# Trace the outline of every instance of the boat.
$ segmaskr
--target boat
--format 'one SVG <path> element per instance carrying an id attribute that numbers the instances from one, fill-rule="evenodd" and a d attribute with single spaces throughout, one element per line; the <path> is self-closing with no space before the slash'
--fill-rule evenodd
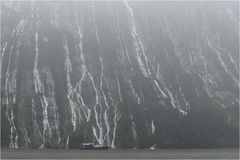
<path id="1" fill-rule="evenodd" d="M 94 148 L 94 143 L 81 143 L 81 149 L 86 150 L 93 150 Z"/>
<path id="2" fill-rule="evenodd" d="M 95 144 L 94 149 L 99 150 L 105 150 L 109 149 L 109 146 L 103 145 L 96 145 Z"/>
<path id="3" fill-rule="evenodd" d="M 93 149 L 98 150 L 105 150 L 109 149 L 109 146 L 105 145 L 101 145 L 100 143 L 100 145 L 96 145 L 93 143 L 81 143 L 81 149 L 84 150 L 95 150 Z"/>

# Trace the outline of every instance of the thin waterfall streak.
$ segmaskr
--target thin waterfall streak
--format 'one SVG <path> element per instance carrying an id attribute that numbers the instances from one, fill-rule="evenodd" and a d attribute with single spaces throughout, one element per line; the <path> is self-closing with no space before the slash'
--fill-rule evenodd
<path id="1" fill-rule="evenodd" d="M 71 122 L 73 126 L 73 131 L 77 130 L 76 129 L 76 124 L 77 118 L 76 111 L 76 107 L 74 103 L 71 98 L 71 96 L 73 93 L 73 88 L 71 83 L 70 74 L 71 70 L 72 72 L 72 66 L 69 56 L 69 50 L 67 44 L 67 40 L 64 45 L 65 53 L 65 67 L 67 74 L 66 72 L 67 84 L 68 91 L 67 96 L 69 103 L 71 114 Z"/>
<path id="2" fill-rule="evenodd" d="M 113 24 L 112 25 L 114 30 L 117 36 L 118 34 L 117 40 L 118 38 L 118 40 L 121 45 L 121 52 L 123 53 L 124 59 L 125 57 L 124 53 L 125 54 L 126 54 L 127 59 L 130 65 L 131 64 L 132 64 L 131 60 L 128 53 L 126 49 L 123 49 L 122 45 L 124 44 L 124 43 L 121 37 L 120 33 L 119 24 L 118 24 L 114 21 L 118 21 L 118 17 L 116 16 L 115 18 L 114 16 L 112 13 L 113 20 Z"/>
<path id="3" fill-rule="evenodd" d="M 40 79 L 40 75 L 38 69 L 38 58 L 39 54 L 38 41 L 38 33 L 36 30 L 35 37 L 35 55 L 34 66 L 33 73 L 35 88 L 35 93 L 38 94 L 40 93 L 42 95 L 39 98 L 41 103 L 43 118 L 42 122 L 43 124 L 43 134 L 42 132 L 43 139 L 43 144 L 42 146 L 43 148 L 46 142 L 46 137 L 51 138 L 52 134 L 48 119 L 48 103 L 45 96 L 43 85 Z M 39 26 L 38 21 L 36 24 L 38 29 Z"/>
<path id="4" fill-rule="evenodd" d="M 239 68 L 238 68 L 236 63 L 234 62 L 233 57 L 229 54 L 227 54 L 232 64 L 233 65 L 236 72 L 239 72 Z"/>
<path id="5" fill-rule="evenodd" d="M 140 37 L 136 31 L 136 37 L 138 41 L 140 49 L 141 49 L 142 54 L 144 58 L 144 59 L 147 69 L 148 74 L 151 78 L 151 73 L 149 67 L 147 56 L 146 56 L 143 44 L 140 38 Z"/>
<path id="6" fill-rule="evenodd" d="M 78 99 L 80 99 L 80 106 L 82 110 L 84 113 L 85 117 L 87 120 L 88 123 L 90 121 L 91 111 L 86 105 L 84 102 L 83 98 L 81 94 L 82 90 L 82 84 L 85 79 L 87 75 L 88 70 L 87 69 L 86 63 L 85 62 L 85 58 L 83 52 L 83 44 L 82 44 L 83 42 L 82 37 L 83 39 L 83 34 L 81 28 L 79 24 L 78 17 L 78 15 L 75 11 L 75 14 L 77 18 L 76 22 L 75 22 L 77 26 L 77 36 L 78 34 L 77 38 L 79 42 L 78 43 L 78 48 L 80 52 L 80 58 L 81 64 L 80 69 L 81 67 L 82 74 L 81 78 L 77 86 L 78 86 L 78 93 L 76 92 Z"/>
<path id="7" fill-rule="evenodd" d="M 153 136 L 155 133 L 155 129 L 156 131 L 155 125 L 153 120 L 152 118 L 151 125 L 151 132 Z"/>
<path id="8" fill-rule="evenodd" d="M 9 73 L 11 61 L 12 58 L 13 46 L 11 46 L 9 59 L 6 73 L 9 77 Z"/>
<path id="9" fill-rule="evenodd" d="M 43 139 L 43 136 L 37 123 L 36 118 L 36 109 L 35 111 L 36 108 L 34 99 L 32 99 L 32 118 L 34 130 L 35 136 L 37 133 L 39 137 L 40 135 L 41 139 Z"/>
<path id="10" fill-rule="evenodd" d="M 16 92 L 17 86 L 16 79 L 17 71 L 17 67 L 13 68 L 13 73 L 11 77 L 10 76 L 9 74 L 10 66 L 12 59 L 13 45 L 10 50 L 10 54 L 9 61 L 7 69 L 5 85 L 6 85 L 5 90 L 7 94 L 7 99 L 9 99 L 8 102 L 9 102 L 6 107 L 6 116 L 10 124 L 10 145 L 9 143 L 10 148 L 18 148 L 19 146 L 19 142 L 18 138 L 19 138 L 16 126 L 14 122 L 15 117 L 14 116 L 13 110 L 16 103 L 16 98 L 17 94 Z M 16 48 L 16 54 L 14 66 L 17 66 L 18 62 L 19 52 L 19 44 L 20 46 L 19 40 L 18 42 L 15 48 Z M 3 55 L 7 46 L 7 41 L 3 49 Z M 21 127 L 19 127 L 20 132 L 21 131 Z M 9 117 L 9 113 L 10 111 L 10 115 Z"/>
<path id="11" fill-rule="evenodd" d="M 18 135 L 14 121 L 15 116 L 14 118 L 13 110 L 15 103 L 15 98 L 16 94 L 14 94 L 14 89 L 15 91 L 16 86 L 13 85 L 17 83 L 13 83 L 15 82 L 13 81 L 17 79 L 14 79 L 16 72 L 13 73 L 12 77 L 10 77 L 10 72 L 9 74 L 10 68 L 10 67 L 12 59 L 13 45 L 12 45 L 10 50 L 10 54 L 7 69 L 5 79 L 5 85 L 4 89 L 6 94 L 5 100 L 6 98 L 6 112 L 5 112 L 8 122 L 9 120 L 10 128 L 10 138 L 9 147 L 12 148 L 18 148 Z"/>
<path id="12" fill-rule="evenodd" d="M 107 130 L 104 137 L 103 138 L 103 143 L 107 137 L 107 142 L 109 146 L 110 144 L 109 136 L 110 128 L 110 127 L 108 119 L 108 113 L 107 115 L 108 110 L 105 110 L 104 115 L 104 119 L 107 129 Z"/>
<path id="13" fill-rule="evenodd" d="M 96 20 L 95 13 L 96 15 L 94 5 L 94 1 L 92 0 L 91 6 L 92 8 L 93 21 L 95 32 L 96 39 L 98 44 L 99 44 L 100 40 L 97 27 L 96 22 Z"/>
<path id="14" fill-rule="evenodd" d="M 59 138 L 58 121 L 58 112 L 55 100 L 55 94 L 54 89 L 55 87 L 53 78 L 51 73 L 49 69 L 50 68 L 44 67 L 43 66 L 42 73 L 46 74 L 45 75 L 46 79 L 46 86 L 47 86 L 45 90 L 43 88 L 42 91 L 44 93 L 42 97 L 42 98 L 44 102 L 44 112 L 45 122 L 44 122 L 47 126 L 48 128 L 49 138 L 52 138 L 53 132 L 55 132 L 57 137 L 55 138 Z M 48 120 L 51 119 L 51 121 Z"/>
<path id="15" fill-rule="evenodd" d="M 65 149 L 69 149 L 69 137 L 68 135 L 66 142 Z"/>
<path id="16" fill-rule="evenodd" d="M 167 93 L 169 98 L 170 98 L 171 104 L 174 108 L 177 108 L 175 100 L 174 101 L 173 95 L 167 87 L 165 89 Z"/>
<path id="17" fill-rule="evenodd" d="M 136 127 L 135 123 L 133 119 L 133 115 L 131 114 L 130 118 L 132 126 L 132 131 L 133 139 L 136 140 L 138 136 L 137 137 Z"/>
<path id="18" fill-rule="evenodd" d="M 138 95 L 137 92 L 136 92 L 131 80 L 129 78 L 129 82 L 131 90 L 133 94 L 137 100 L 137 103 L 140 104 L 141 103 L 141 99 Z"/>
<path id="19" fill-rule="evenodd" d="M 49 105 L 47 101 L 45 96 L 41 97 L 40 99 L 43 112 L 43 134 L 44 146 L 46 142 L 46 138 L 51 138 L 52 136 L 52 134 L 48 118 L 48 105 Z"/>
<path id="20" fill-rule="evenodd" d="M 121 117 L 122 116 L 118 113 L 116 105 L 114 105 L 115 110 L 114 113 L 114 125 L 113 132 L 113 136 L 111 144 L 111 148 L 114 148 L 112 149 L 116 148 L 115 143 L 116 134 L 117 124 Z"/>
<path id="21" fill-rule="evenodd" d="M 136 25 L 134 21 L 132 8 L 129 6 L 127 0 L 125 0 L 125 5 L 127 9 L 130 14 L 130 19 L 131 33 L 134 43 L 133 41 L 134 51 L 135 52 L 138 63 L 142 72 L 145 77 L 151 77 L 151 73 L 148 64 L 147 55 L 146 57 L 142 42 L 138 33 L 137 34 Z M 144 62 L 143 61 L 141 57 L 142 55 L 144 58 Z M 145 67 L 146 64 L 146 69 Z M 144 63 L 145 62 L 145 65 Z"/>
<path id="22" fill-rule="evenodd" d="M 24 136 L 25 146 L 25 148 L 29 148 L 28 147 L 31 143 L 30 139 L 26 130 L 26 128 L 22 127 L 24 128 L 20 128 L 20 129 Z"/>
<path id="23" fill-rule="evenodd" d="M 114 115 L 113 120 L 114 126 L 112 130 L 112 139 L 110 143 L 111 147 L 112 148 L 116 148 L 115 143 L 116 134 L 117 124 L 121 117 L 121 116 L 115 103 L 112 96 L 111 92 L 109 90 L 109 84 L 107 81 L 107 87 L 108 93 L 112 106 L 114 106 Z"/>
<path id="24" fill-rule="evenodd" d="M 38 69 L 38 58 L 39 54 L 38 45 L 38 34 L 36 31 L 35 36 L 35 41 L 36 45 L 35 50 L 35 56 L 34 65 L 33 74 L 34 78 L 35 92 L 37 95 L 41 90 L 41 86 L 42 88 L 41 84 L 40 77 Z"/>
<path id="25" fill-rule="evenodd" d="M 103 96 L 104 102 L 106 107 L 107 107 L 104 113 L 104 120 L 107 130 L 105 135 L 103 139 L 103 143 L 105 141 L 106 137 L 107 137 L 108 146 L 110 142 L 109 137 L 110 127 L 109 123 L 108 112 L 110 108 L 109 104 L 108 106 L 107 98 L 104 92 L 103 87 L 103 83 L 104 71 L 104 67 L 102 57 L 99 57 L 100 62 L 101 66 L 101 70 L 100 81 L 100 89 Z"/>
<path id="26" fill-rule="evenodd" d="M 12 57 L 14 45 L 13 43 L 11 47 L 10 46 L 10 50 L 8 63 L 6 73 L 4 79 L 5 77 L 5 86 L 4 88 L 6 95 L 4 99 L 4 103 L 6 104 L 6 111 L 5 113 L 10 125 L 10 140 L 9 147 L 12 148 L 18 148 L 19 146 L 18 138 L 19 138 L 16 126 L 14 120 L 15 119 L 14 114 L 14 109 L 16 102 L 16 87 L 17 89 L 16 83 L 17 67 L 13 68 L 12 75 L 10 75 L 10 71 L 12 66 L 17 66 L 18 62 L 19 52 L 19 46 L 20 44 L 18 40 L 16 45 L 15 50 L 16 53 L 15 62 L 12 58 Z M 24 26 L 24 20 L 21 20 L 15 29 L 14 28 L 11 37 L 18 36 L 20 37 L 19 32 Z M 1 75 L 2 73 L 2 65 L 3 57 L 4 57 L 8 42 L 5 42 L 3 49 L 1 47 Z"/>
<path id="27" fill-rule="evenodd" d="M 2 64 L 2 59 L 4 56 L 6 48 L 7 48 L 8 42 L 5 42 L 3 49 L 1 46 L 1 66 Z"/>
<path id="28" fill-rule="evenodd" d="M 157 81 L 155 79 L 154 82 L 162 96 L 164 97 L 162 98 L 167 98 L 167 96 L 164 92 L 160 87 Z"/>
<path id="29" fill-rule="evenodd" d="M 214 54 L 215 52 L 217 56 L 219 61 L 221 64 L 225 72 L 232 78 L 236 85 L 237 84 L 239 87 L 240 85 L 239 80 L 237 78 L 236 79 L 234 75 L 228 67 L 223 60 L 221 55 L 217 47 L 214 46 L 209 39 L 208 37 L 207 39 L 208 45 L 214 52 Z"/>
<path id="30" fill-rule="evenodd" d="M 99 136 L 97 136 L 97 133 L 95 127 L 93 127 L 94 135 L 97 140 L 99 144 L 103 144 L 103 129 L 101 123 L 102 125 L 101 119 L 101 115 L 102 105 L 101 105 L 98 93 L 98 91 L 95 84 L 93 77 L 89 72 L 88 74 L 91 80 L 96 96 L 95 100 L 94 111 L 96 122 L 96 124 L 99 130 Z M 97 109 L 98 105 L 100 108 L 100 112 L 98 115 Z"/>
<path id="31" fill-rule="evenodd" d="M 49 110 L 50 110 L 52 114 L 49 115 L 53 117 L 53 123 L 51 123 L 51 120 L 49 124 L 51 131 L 51 132 L 55 131 L 57 137 L 55 138 L 58 139 L 58 145 L 60 142 L 61 137 L 60 139 L 59 121 L 59 118 L 58 107 L 55 100 L 55 86 L 53 78 L 51 73 L 49 69 L 50 68 L 46 68 L 46 69 L 47 83 L 48 89 L 47 91 L 49 95 L 48 99 L 49 103 Z"/>
<path id="32" fill-rule="evenodd" d="M 118 73 L 116 72 L 117 81 L 118 93 L 120 101 L 121 102 L 123 102 L 123 99 L 121 93 L 121 89 L 118 77 Z"/>

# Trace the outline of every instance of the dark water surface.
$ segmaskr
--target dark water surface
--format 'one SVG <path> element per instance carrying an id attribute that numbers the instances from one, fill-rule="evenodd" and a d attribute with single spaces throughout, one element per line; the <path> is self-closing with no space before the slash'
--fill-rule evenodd
<path id="1" fill-rule="evenodd" d="M 40 150 L 10 149 L 1 149 L 1 159 L 239 159 L 239 149 L 167 149 L 149 150 L 145 150 L 141 149 L 137 150 L 126 149 L 120 150 L 121 149 L 115 150 L 64 150 L 58 149 Z"/>

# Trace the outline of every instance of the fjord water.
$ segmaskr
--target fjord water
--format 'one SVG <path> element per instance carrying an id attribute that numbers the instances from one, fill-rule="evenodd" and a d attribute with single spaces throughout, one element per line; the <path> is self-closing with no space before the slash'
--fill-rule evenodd
<path id="1" fill-rule="evenodd" d="M 55 149 L 40 150 L 34 149 L 36 150 L 30 149 L 2 149 L 1 159 L 35 159 L 33 158 L 42 159 L 234 159 L 238 160 L 239 156 L 238 149 L 228 148 L 223 149 L 168 149 L 152 150 L 140 149 L 136 150 L 130 149 L 119 149 L 99 151 L 100 150 L 79 150 L 73 149 L 69 150 Z"/>
<path id="2" fill-rule="evenodd" d="M 90 143 L 107 145 L 113 148 L 186 148 L 238 147 L 239 137 L 239 16 L 238 2 L 192 2 L 156 1 L 148 2 L 120 1 L 110 2 L 88 1 L 54 1 L 50 2 L 32 1 L 1 1 L 1 146 L 5 148 L 55 148 L 70 149 L 79 148 L 82 143 Z"/>

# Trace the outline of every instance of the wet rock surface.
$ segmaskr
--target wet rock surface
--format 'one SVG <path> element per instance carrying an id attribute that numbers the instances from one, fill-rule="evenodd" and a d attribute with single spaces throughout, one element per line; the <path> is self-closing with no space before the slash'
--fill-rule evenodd
<path id="1" fill-rule="evenodd" d="M 79 148 L 82 143 L 91 143 L 110 146 L 112 148 L 149 148 L 153 146 L 157 148 L 182 147 L 238 147 L 239 107 L 239 31 L 238 2 L 129 2 L 125 1 L 109 2 L 86 1 L 82 2 L 42 2 L 38 1 L 30 2 L 3 1 L 1 7 L 1 146 L 11 148 Z"/>

